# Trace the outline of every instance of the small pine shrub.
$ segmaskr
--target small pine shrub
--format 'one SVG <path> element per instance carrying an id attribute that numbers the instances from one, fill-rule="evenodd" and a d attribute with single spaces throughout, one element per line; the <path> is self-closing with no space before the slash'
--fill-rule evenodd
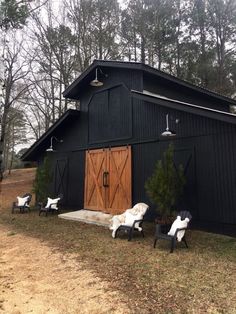
<path id="1" fill-rule="evenodd" d="M 44 159 L 42 164 L 38 166 L 35 179 L 33 186 L 33 191 L 36 195 L 36 199 L 41 202 L 46 202 L 49 195 L 49 191 L 48 189 L 49 185 L 52 181 L 52 174 L 50 161 L 47 155 Z"/>
<path id="2" fill-rule="evenodd" d="M 145 187 L 147 194 L 152 202 L 156 205 L 158 213 L 163 221 L 168 221 L 168 217 L 172 216 L 174 211 L 176 210 L 176 205 L 183 192 L 185 181 L 183 166 L 181 165 L 177 168 L 174 163 L 174 148 L 173 144 L 170 144 L 166 152 L 164 152 L 162 160 L 158 160 L 155 166 L 153 174 L 145 183 Z"/>

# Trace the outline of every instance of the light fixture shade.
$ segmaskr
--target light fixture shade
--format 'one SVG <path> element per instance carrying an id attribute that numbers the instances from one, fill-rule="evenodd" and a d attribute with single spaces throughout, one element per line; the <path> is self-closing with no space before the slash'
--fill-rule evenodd
<path id="1" fill-rule="evenodd" d="M 103 86 L 103 82 L 100 81 L 96 78 L 90 82 L 90 85 L 94 87 L 98 87 Z"/>
<path id="2" fill-rule="evenodd" d="M 177 135 L 173 132 L 169 130 L 167 130 L 163 132 L 162 131 L 161 136 L 168 137 L 173 137 Z"/>
<path id="3" fill-rule="evenodd" d="M 46 148 L 46 152 L 53 152 L 54 151 L 52 147 L 51 147 L 47 149 Z"/>

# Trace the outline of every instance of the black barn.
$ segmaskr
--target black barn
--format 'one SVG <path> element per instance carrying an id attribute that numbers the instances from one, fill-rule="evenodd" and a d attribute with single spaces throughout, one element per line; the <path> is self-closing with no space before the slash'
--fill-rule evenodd
<path id="1" fill-rule="evenodd" d="M 230 107 L 236 105 L 234 100 L 193 85 L 140 63 L 95 60 L 92 65 L 75 80 L 64 92 L 64 97 L 80 101 L 80 110 L 69 110 L 36 142 L 27 150 L 22 160 L 41 161 L 45 155 L 53 135 L 64 142 L 53 141 L 55 152 L 49 153 L 53 161 L 54 179 L 51 189 L 53 194 L 64 193 L 64 205 L 71 208 L 80 209 L 84 208 L 113 213 L 118 213 L 140 201 L 150 203 L 145 193 L 144 184 L 146 180 L 152 173 L 156 161 L 161 158 L 170 141 L 174 143 L 175 153 L 175 162 L 183 164 L 187 181 L 183 202 L 180 208 L 190 210 L 195 220 L 209 225 L 213 223 L 229 225 L 236 224 L 236 116 L 230 112 Z M 170 129 L 175 132 L 176 136 L 165 137 L 161 135 L 166 128 L 167 116 Z M 93 82 L 95 77 L 102 83 Z M 96 85 L 103 86 L 91 86 L 91 81 Z M 148 215 L 152 216 L 152 210 Z"/>

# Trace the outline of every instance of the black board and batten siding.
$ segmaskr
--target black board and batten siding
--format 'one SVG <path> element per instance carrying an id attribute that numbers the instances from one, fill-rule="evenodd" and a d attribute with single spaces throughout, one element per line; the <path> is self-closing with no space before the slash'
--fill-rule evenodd
<path id="1" fill-rule="evenodd" d="M 213 99 L 211 94 L 205 94 L 198 90 L 193 90 L 177 84 L 152 75 L 144 75 L 140 69 L 123 68 L 119 63 L 119 67 L 103 67 L 102 70 L 108 75 L 103 78 L 104 85 L 98 89 L 88 85 L 93 75 L 86 74 L 80 84 L 80 88 L 77 92 L 75 83 L 71 94 L 74 98 L 78 97 L 80 101 L 80 111 L 75 119 L 61 128 L 59 126 L 56 133 L 59 138 L 63 138 L 64 142 L 56 147 L 58 151 L 54 156 L 55 181 L 59 179 L 63 182 L 54 182 L 54 189 L 63 188 L 66 194 L 66 206 L 72 208 L 79 209 L 83 208 L 84 200 L 85 166 L 85 155 L 87 150 L 124 146 L 130 145 L 132 150 L 132 203 L 143 202 L 150 203 L 145 192 L 144 185 L 148 177 L 152 174 L 156 161 L 161 158 L 169 143 L 174 142 L 176 166 L 181 163 L 184 167 L 187 180 L 184 197 L 181 201 L 180 208 L 190 210 L 193 215 L 195 221 L 199 221 L 226 224 L 236 224 L 236 124 L 215 119 L 208 114 L 199 114 L 182 110 L 180 105 L 169 107 L 164 106 L 163 100 L 147 101 L 134 96 L 131 90 L 143 91 L 144 89 L 157 94 L 182 101 L 186 101 L 209 108 L 227 112 L 228 105 L 227 101 L 220 97 Z M 163 138 L 159 135 L 166 129 L 166 113 L 169 113 L 169 125 L 177 134 L 175 138 Z M 57 173 L 66 165 L 65 174 L 61 180 L 61 174 Z M 154 217 L 154 206 L 151 205 L 150 218 Z"/>
<path id="2" fill-rule="evenodd" d="M 95 123 L 95 133 L 92 138 L 95 142 L 90 143 L 91 135 L 91 125 L 76 123 L 76 129 L 72 132 L 78 134 L 76 141 L 72 137 L 71 149 L 78 148 L 68 153 L 68 187 L 68 206 L 83 207 L 85 166 L 85 150 L 99 147 L 104 148 L 115 146 L 132 145 L 132 172 L 133 176 L 132 189 L 133 203 L 142 201 L 150 203 L 144 189 L 145 180 L 151 175 L 157 160 L 161 158 L 163 151 L 167 148 L 170 141 L 174 142 L 176 163 L 184 166 L 187 182 L 184 201 L 182 201 L 181 208 L 188 209 L 192 212 L 195 219 L 206 221 L 229 223 L 236 223 L 236 214 L 234 207 L 236 203 L 235 185 L 235 162 L 236 152 L 234 142 L 236 127 L 230 124 L 176 110 L 167 109 L 152 103 L 144 102 L 133 98 L 130 103 L 130 97 L 128 102 L 131 107 L 132 116 L 128 122 L 126 115 L 127 124 L 126 129 L 126 136 L 122 139 L 120 135 L 120 129 L 113 128 L 112 141 L 109 133 L 104 132 L 105 127 L 100 134 Z M 168 111 L 170 119 L 170 124 L 177 133 L 176 139 L 161 139 L 160 134 L 165 128 L 165 116 Z M 101 113 L 101 125 L 110 125 Z M 64 133 L 65 142 L 69 143 L 71 138 L 70 133 L 67 138 Z M 130 125 L 132 125 L 132 136 L 130 132 Z M 87 137 L 87 144 L 83 141 Z M 86 133 L 85 137 L 79 136 Z M 110 116 L 105 116 L 108 120 Z M 178 118 L 178 124 L 175 123 Z M 107 97 L 105 92 L 104 97 Z"/>
<path id="3" fill-rule="evenodd" d="M 236 200 L 236 156 L 235 139 L 236 127 L 226 123 L 185 113 L 168 110 L 169 114 L 178 117 L 179 121 L 177 128 L 179 136 L 172 140 L 175 146 L 175 154 L 176 162 L 183 164 L 186 172 L 187 182 L 184 207 L 192 211 L 194 215 L 198 220 L 236 224 L 236 212 L 235 208 Z M 134 179 L 133 183 L 134 195 L 137 190 L 137 199 L 145 198 L 143 191 L 143 186 L 146 179 L 151 173 L 157 159 L 160 159 L 168 141 L 160 139 L 155 142 L 155 134 L 153 133 L 153 142 L 133 146 L 133 160 L 135 169 L 141 169 L 139 165 L 145 165 L 142 170 L 134 172 Z M 149 122 L 143 127 L 150 136 L 149 125 L 153 125 Z M 157 137 L 163 129 L 161 128 L 156 135 Z M 161 115 L 164 119 L 165 110 Z M 149 118 L 153 115 L 150 114 Z"/>

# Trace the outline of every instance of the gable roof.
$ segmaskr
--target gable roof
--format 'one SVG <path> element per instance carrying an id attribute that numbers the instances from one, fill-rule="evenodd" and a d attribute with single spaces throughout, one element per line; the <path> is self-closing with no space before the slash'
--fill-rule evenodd
<path id="1" fill-rule="evenodd" d="M 131 90 L 133 97 L 149 102 L 157 104 L 161 106 L 167 107 L 173 109 L 182 111 L 197 115 L 203 116 L 209 118 L 229 123 L 236 124 L 236 115 L 234 114 L 223 111 L 213 109 L 185 102 L 161 96 L 153 93 L 145 92 L 141 92 L 133 90 Z"/>
<path id="2" fill-rule="evenodd" d="M 66 98 L 77 99 L 79 98 L 80 94 L 89 84 L 92 79 L 94 79 L 94 71 L 97 67 L 106 68 L 115 68 L 130 69 L 142 71 L 147 74 L 153 75 L 182 86 L 222 101 L 226 104 L 231 104 L 236 105 L 236 101 L 230 98 L 218 94 L 200 87 L 196 86 L 153 68 L 142 63 L 133 62 L 113 61 L 96 60 L 62 93 Z M 155 103 L 159 105 L 183 111 L 229 123 L 236 124 L 236 116 L 230 113 L 201 106 L 169 98 L 148 92 L 131 90 L 131 93 L 133 97 L 149 102 Z M 50 144 L 50 137 L 60 131 L 62 126 L 68 126 L 67 122 L 73 121 L 74 117 L 78 117 L 80 111 L 71 109 L 69 109 L 22 155 L 21 159 L 25 161 L 30 160 L 36 160 L 38 155 L 48 148 Z"/>
<path id="3" fill-rule="evenodd" d="M 219 94 L 215 92 L 206 89 L 192 84 L 188 82 L 171 75 L 145 64 L 137 62 L 114 61 L 106 60 L 94 60 L 92 64 L 70 85 L 66 89 L 63 93 L 64 98 L 79 99 L 81 93 L 89 84 L 92 79 L 94 79 L 95 72 L 94 72 L 97 67 L 100 67 L 101 69 L 108 68 L 116 68 L 142 71 L 145 74 L 152 75 L 160 78 L 164 80 L 186 88 L 206 95 L 215 98 L 224 102 L 225 103 L 236 105 L 236 100 Z"/>
<path id="4" fill-rule="evenodd" d="M 194 114 L 236 125 L 236 115 L 227 112 L 204 107 L 186 102 L 181 101 L 169 98 L 152 93 L 148 92 L 143 92 L 131 90 L 132 97 L 148 102 L 154 103 L 161 106 Z M 22 156 L 21 158 L 23 161 L 32 160 L 37 160 L 39 155 L 48 148 L 50 144 L 50 140 L 51 136 L 55 136 L 63 127 L 70 125 L 71 122 L 79 116 L 80 111 L 71 109 L 69 109 L 28 149 Z"/>
<path id="5" fill-rule="evenodd" d="M 20 157 L 24 161 L 33 160 L 37 160 L 33 157 L 36 155 L 44 149 L 45 150 L 49 147 L 50 143 L 50 139 L 52 135 L 54 135 L 63 124 L 69 122 L 76 117 L 78 117 L 80 112 L 79 110 L 69 109 L 48 129 L 34 144 Z"/>

